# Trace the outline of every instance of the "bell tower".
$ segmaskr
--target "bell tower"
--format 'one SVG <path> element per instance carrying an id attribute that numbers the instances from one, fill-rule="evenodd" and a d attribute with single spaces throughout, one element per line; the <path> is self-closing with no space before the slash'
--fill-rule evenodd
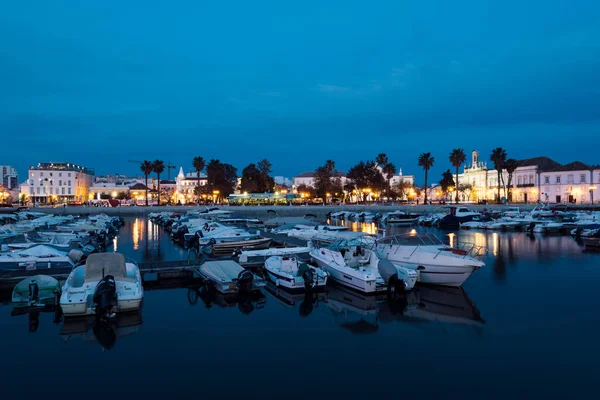
<path id="1" fill-rule="evenodd" d="M 479 161 L 479 154 L 477 150 L 473 150 L 472 153 L 472 168 L 474 168 L 478 167 Z"/>

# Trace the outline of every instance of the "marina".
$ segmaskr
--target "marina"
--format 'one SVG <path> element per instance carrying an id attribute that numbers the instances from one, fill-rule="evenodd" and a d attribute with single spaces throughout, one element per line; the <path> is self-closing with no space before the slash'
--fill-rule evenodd
<path id="1" fill-rule="evenodd" d="M 0 15 L 2 38 L 0 120 L 0 397 L 8 399 L 290 399 L 366 400 L 409 399 L 585 399 L 597 397 L 600 263 L 600 146 L 599 2 L 446 2 L 381 2 L 76 2 L 6 2 Z"/>
<path id="2" fill-rule="evenodd" d="M 305 281 L 300 282 L 300 291 L 284 284 L 260 266 L 270 259 L 274 270 L 306 277 L 291 265 L 284 267 L 284 257 L 292 262 L 297 255 L 310 262 L 311 244 L 296 237 L 269 233 L 276 227 L 264 227 L 260 233 L 278 242 L 282 247 L 245 251 L 229 255 L 233 266 L 238 261 L 253 267 L 254 273 L 264 274 L 264 283 L 246 293 L 210 290 L 197 268 L 211 259 L 174 241 L 164 227 L 145 216 L 126 216 L 117 234 L 107 242 L 106 253 L 122 253 L 138 265 L 144 284 L 144 303 L 141 311 L 120 313 L 108 325 L 99 325 L 95 317 L 68 317 L 50 302 L 38 307 L 15 308 L 10 302 L 10 292 L 20 277 L 1 276 L 6 288 L 1 291 L 0 322 L 3 340 L 14 344 L 7 354 L 10 361 L 22 346 L 44 346 L 46 352 L 58 351 L 58 342 L 67 345 L 62 351 L 90 354 L 100 347 L 112 355 L 99 363 L 115 362 L 146 343 L 153 343 L 154 351 L 162 351 L 161 362 L 183 363 L 162 377 L 173 383 L 188 375 L 185 359 L 176 357 L 198 333 L 219 343 L 232 334 L 231 329 L 242 329 L 261 350 L 260 357 L 254 359 L 263 370 L 285 382 L 291 382 L 273 368 L 286 363 L 290 349 L 282 347 L 289 339 L 302 344 L 294 351 L 327 352 L 331 359 L 346 364 L 339 374 L 374 357 L 378 360 L 371 373 L 386 376 L 398 357 L 425 365 L 450 357 L 455 359 L 453 365 L 475 377 L 469 390 L 472 395 L 495 382 L 490 377 L 504 374 L 512 353 L 536 354 L 547 351 L 555 339 L 572 340 L 573 330 L 561 328 L 568 321 L 575 321 L 584 329 L 593 330 L 600 322 L 590 311 L 594 304 L 592 287 L 600 280 L 600 272 L 595 268 L 599 255 L 585 251 L 583 243 L 567 234 L 547 234 L 512 231 L 445 230 L 419 225 L 388 226 L 371 222 L 342 222 L 349 230 L 331 230 L 340 234 L 367 232 L 374 234 L 384 232 L 388 239 L 379 238 L 378 249 L 385 249 L 404 236 L 415 238 L 437 237 L 440 242 L 453 248 L 460 243 L 470 243 L 482 264 L 459 288 L 419 283 L 393 298 L 384 290 L 374 294 L 362 293 L 335 281 L 305 292 Z M 586 357 L 576 351 L 590 345 L 591 336 L 585 335 L 576 342 L 574 351 L 558 351 L 558 356 L 579 364 L 568 384 L 582 383 L 589 371 Z M 553 375 L 546 370 L 533 380 L 517 380 L 514 386 L 543 392 L 542 381 Z M 381 343 L 369 345 L 370 353 L 349 355 L 344 348 L 361 344 L 375 334 Z M 203 353 L 214 367 L 204 372 L 213 379 L 220 381 L 213 368 L 224 363 L 216 349 Z M 161 328 L 165 324 L 178 331 L 179 343 L 160 342 Z M 415 343 L 413 350 L 389 347 L 391 338 L 397 334 Z M 487 365 L 485 375 L 471 362 L 488 357 L 494 357 L 494 366 Z M 575 268 L 582 279 L 566 286 L 561 277 Z M 217 263 L 210 275 L 218 278 L 232 268 Z M 134 364 L 139 374 L 147 373 L 147 358 L 142 356 Z M 449 384 L 459 376 L 448 372 L 435 378 Z M 543 368 L 537 359 L 529 358 L 521 368 Z M 67 267 L 53 275 L 62 282 L 73 267 Z M 249 349 L 234 344 L 230 349 L 248 357 Z M 310 360 L 300 368 L 321 371 L 328 363 L 316 368 Z M 413 381 L 426 383 L 422 375 L 407 372 Z M 340 220 L 317 220 L 321 224 L 343 225 Z M 18 381 L 24 377 L 14 369 L 12 378 Z M 38 269 L 21 273 L 29 274 L 49 272 Z M 431 350 L 425 353 L 417 350 L 425 345 Z M 320 345 L 310 336 L 317 332 Z M 344 388 L 337 388 L 336 393 L 347 393 Z M 77 224 L 80 219 L 76 218 L 66 223 Z M 244 229 L 242 220 L 235 229 Z M 311 339 L 305 342 L 300 339 L 306 335 Z M 463 354 L 473 354 L 466 360 Z"/>

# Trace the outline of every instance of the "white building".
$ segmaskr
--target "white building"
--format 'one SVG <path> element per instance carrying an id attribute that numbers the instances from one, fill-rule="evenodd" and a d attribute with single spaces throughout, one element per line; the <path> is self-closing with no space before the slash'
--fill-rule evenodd
<path id="1" fill-rule="evenodd" d="M 537 157 L 518 161 L 518 166 L 513 174 L 511 183 L 512 201 L 525 203 L 538 201 L 555 203 L 586 203 L 591 201 L 592 193 L 600 182 L 600 171 L 596 172 L 599 176 L 593 175 L 596 168 L 577 161 L 564 166 L 548 157 Z M 499 182 L 497 170 L 487 168 L 487 163 L 480 161 L 478 151 L 472 151 L 471 165 L 465 165 L 463 173 L 459 175 L 459 185 L 467 183 L 471 186 L 469 190 L 459 193 L 460 200 L 477 202 L 482 200 L 495 201 L 498 196 L 498 188 L 500 185 L 500 198 L 504 197 L 508 198 L 509 186 L 509 177 L 507 171 L 503 170 Z"/>
<path id="2" fill-rule="evenodd" d="M 196 171 L 186 173 L 185 175 L 182 166 L 176 178 L 175 191 L 171 196 L 174 202 L 180 202 L 184 204 L 195 201 L 197 196 L 194 193 L 195 188 L 199 186 L 202 187 L 208 185 L 207 175 L 201 172 L 199 179 Z"/>
<path id="3" fill-rule="evenodd" d="M 541 174 L 541 181 L 542 201 L 556 203 L 590 203 L 598 182 L 594 182 L 594 167 L 588 165 L 578 161 L 569 164 L 557 167 Z"/>
<path id="4" fill-rule="evenodd" d="M 305 172 L 293 178 L 293 183 L 294 189 L 301 185 L 305 185 L 314 188 L 315 186 L 315 172 Z M 345 173 L 338 171 L 334 171 L 333 175 L 337 178 L 338 176 L 341 180 L 342 186 L 346 184 L 348 180 L 346 177 Z"/>
<path id="5" fill-rule="evenodd" d="M 21 185 L 21 196 L 30 202 L 35 203 L 52 203 L 83 202 L 88 200 L 89 196 L 89 189 L 92 185 L 94 177 L 94 170 L 88 168 L 70 163 L 64 162 L 51 162 L 47 163 L 39 163 L 35 166 L 30 167 L 27 181 Z"/>

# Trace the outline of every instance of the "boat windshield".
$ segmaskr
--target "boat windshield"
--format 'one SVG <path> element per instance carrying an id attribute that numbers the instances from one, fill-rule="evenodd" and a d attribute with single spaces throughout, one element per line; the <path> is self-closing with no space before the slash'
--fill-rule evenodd
<path id="1" fill-rule="evenodd" d="M 357 237 L 350 239 L 344 239 L 338 240 L 329 245 L 328 249 L 335 251 L 339 251 L 341 249 L 348 249 L 352 247 L 356 247 L 361 246 L 367 248 L 373 247 L 373 241 L 366 238 L 368 237 Z"/>
<path id="2" fill-rule="evenodd" d="M 447 246 L 437 236 L 430 234 L 422 233 L 418 234 L 410 233 L 402 234 L 384 237 L 384 238 L 377 239 L 377 244 L 400 245 L 411 246 L 434 245 L 438 245 Z"/>

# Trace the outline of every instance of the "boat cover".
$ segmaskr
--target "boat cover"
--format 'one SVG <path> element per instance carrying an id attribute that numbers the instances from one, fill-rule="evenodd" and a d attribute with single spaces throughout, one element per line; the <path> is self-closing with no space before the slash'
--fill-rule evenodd
<path id="1" fill-rule="evenodd" d="M 33 257 L 65 257 L 66 253 L 58 250 L 52 247 L 43 245 L 37 245 L 39 246 L 34 246 L 24 250 L 17 252 L 18 255 Z"/>
<path id="2" fill-rule="evenodd" d="M 107 275 L 112 275 L 117 280 L 127 278 L 125 257 L 119 253 L 96 253 L 90 255 L 87 259 L 85 266 L 85 281 L 98 281 Z"/>
<path id="3" fill-rule="evenodd" d="M 204 263 L 200 268 L 203 273 L 212 279 L 216 281 L 223 282 L 229 282 L 237 278 L 240 272 L 244 270 L 240 265 L 233 261 L 229 260 L 224 260 L 222 261 L 212 261 Z"/>
<path id="4" fill-rule="evenodd" d="M 15 294 L 29 294 L 29 285 L 32 281 L 36 282 L 40 291 L 54 290 L 58 288 L 59 284 L 58 280 L 52 277 L 45 275 L 36 275 L 31 277 L 26 278 L 20 282 L 14 287 L 13 292 L 13 299 L 15 298 Z"/>

